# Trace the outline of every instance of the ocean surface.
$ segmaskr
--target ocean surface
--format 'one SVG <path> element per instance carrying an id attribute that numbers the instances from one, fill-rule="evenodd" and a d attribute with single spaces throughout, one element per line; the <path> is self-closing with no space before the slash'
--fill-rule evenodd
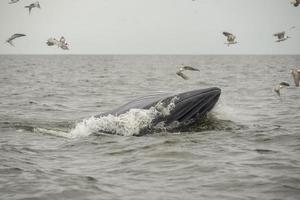
<path id="1" fill-rule="evenodd" d="M 108 56 L 67 56 L 11 56 L 0 56 L 0 199 L 10 200 L 15 199 L 96 199 L 152 200 L 212 199 L 233 200 L 237 199 L 296 200 L 300 199 L 300 89 L 295 87 L 289 71 L 292 68 L 300 68 L 300 56 Z M 208 87 L 218 87 L 222 89 L 220 100 L 206 121 L 187 132 L 178 132 L 156 131 L 144 136 L 137 137 L 141 126 L 147 122 L 147 111 L 141 110 L 130 112 L 123 116 L 97 119 L 92 117 L 115 108 L 138 97 L 160 92 L 181 92 Z M 198 68 L 201 72 L 185 72 L 191 78 L 185 81 L 175 74 L 181 64 L 189 65 Z M 272 88 L 281 81 L 289 82 L 292 86 L 282 90 L 279 98 Z M 116 134 L 100 133 L 103 128 L 110 130 Z"/>

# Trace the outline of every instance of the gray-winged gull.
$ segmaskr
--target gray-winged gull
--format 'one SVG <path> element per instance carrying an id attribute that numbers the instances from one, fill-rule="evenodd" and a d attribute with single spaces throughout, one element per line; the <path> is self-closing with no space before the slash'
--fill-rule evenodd
<path id="1" fill-rule="evenodd" d="M 273 34 L 273 36 L 279 38 L 274 42 L 281 42 L 286 40 L 290 38 L 289 36 L 285 36 L 285 31 L 281 31 L 283 32 L 280 32 Z"/>
<path id="2" fill-rule="evenodd" d="M 228 45 L 228 46 L 232 44 L 236 44 L 239 42 L 235 41 L 236 37 L 234 34 L 227 32 L 223 32 L 223 35 L 227 37 L 227 43 L 224 43 Z"/>
<path id="3" fill-rule="evenodd" d="M 38 1 L 34 3 L 32 3 L 29 5 L 24 7 L 27 8 L 29 9 L 29 15 L 31 12 L 32 8 L 41 8 L 39 2 Z"/>
<path id="4" fill-rule="evenodd" d="M 200 70 L 189 66 L 183 66 L 181 67 L 180 67 L 179 71 L 176 72 L 177 75 L 181 77 L 185 80 L 189 79 L 188 76 L 187 77 L 184 73 L 183 75 L 183 71 L 187 70 L 192 71 L 198 71 Z"/>
<path id="5" fill-rule="evenodd" d="M 278 94 L 279 97 L 280 95 L 280 90 L 286 87 L 287 87 L 291 86 L 288 84 L 290 83 L 282 82 L 281 83 L 277 85 L 274 87 L 274 91 Z"/>

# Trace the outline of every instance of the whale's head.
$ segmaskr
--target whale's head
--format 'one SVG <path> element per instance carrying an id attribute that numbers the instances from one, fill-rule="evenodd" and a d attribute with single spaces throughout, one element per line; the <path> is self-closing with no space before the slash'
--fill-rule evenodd
<path id="1" fill-rule="evenodd" d="M 162 94 L 152 95 L 136 99 L 114 110 L 95 116 L 100 117 L 110 115 L 118 116 L 127 112 L 133 109 L 149 109 L 154 108 L 160 113 L 152 121 L 152 125 L 155 126 L 161 123 L 163 123 L 165 127 L 174 127 L 175 128 L 187 126 L 200 120 L 206 117 L 208 112 L 212 110 L 219 98 L 221 93 L 221 89 L 215 87 L 211 88 L 197 90 L 176 94 Z"/>
<path id="2" fill-rule="evenodd" d="M 159 118 L 155 121 L 158 123 L 163 120 L 166 125 L 174 123 L 172 122 L 177 122 L 182 125 L 187 125 L 202 119 L 206 117 L 207 113 L 212 110 L 216 103 L 217 103 L 221 93 L 221 89 L 216 87 L 212 87 L 214 88 L 210 88 L 190 91 L 189 92 L 181 93 L 164 99 L 160 101 L 166 105 L 170 103 L 175 97 L 174 105 L 167 116 Z"/>

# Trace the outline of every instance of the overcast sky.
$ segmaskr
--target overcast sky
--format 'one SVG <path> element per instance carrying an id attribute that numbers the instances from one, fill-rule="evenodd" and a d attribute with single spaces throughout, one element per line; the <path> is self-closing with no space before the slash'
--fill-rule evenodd
<path id="1" fill-rule="evenodd" d="M 40 0 L 41 9 L 34 8 L 30 16 L 24 6 L 34 2 L 36 0 L 22 0 L 15 4 L 8 4 L 8 0 L 1 0 L 0 5 L 0 54 L 60 54 L 64 53 L 77 54 L 300 54 L 300 7 L 295 7 L 287 0 L 156 0 Z M 63 35 L 70 45 L 71 50 L 66 52 L 55 47 L 48 47 L 45 42 L 50 37 L 58 38 Z M 223 44 L 227 39 L 222 35 L 222 31 L 227 31 L 235 33 L 239 44 L 229 47 Z M 285 30 L 293 38 L 281 43 L 276 43 L 272 33 Z M 14 33 L 25 33 L 27 37 L 19 38 L 14 41 L 16 47 L 12 47 L 4 41 Z M 297 27 L 292 30 L 288 29 L 293 26 Z"/>

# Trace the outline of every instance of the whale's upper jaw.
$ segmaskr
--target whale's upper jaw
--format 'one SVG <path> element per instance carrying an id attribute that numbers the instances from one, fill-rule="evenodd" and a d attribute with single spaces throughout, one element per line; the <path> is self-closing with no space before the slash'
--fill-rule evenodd
<path id="1" fill-rule="evenodd" d="M 160 119 L 157 121 L 164 121 L 166 125 L 170 124 L 174 122 L 178 122 L 183 125 L 192 123 L 202 119 L 206 116 L 209 111 L 211 111 L 217 102 L 221 94 L 221 89 L 214 87 L 212 88 L 204 89 L 187 92 L 176 95 L 177 99 L 174 107 L 171 111 L 169 115 L 164 119 Z M 170 97 L 162 101 L 170 101 Z"/>

